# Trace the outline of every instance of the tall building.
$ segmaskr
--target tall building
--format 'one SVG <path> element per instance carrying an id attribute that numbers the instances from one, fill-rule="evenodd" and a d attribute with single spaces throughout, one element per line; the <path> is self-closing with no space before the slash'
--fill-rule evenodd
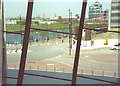
<path id="1" fill-rule="evenodd" d="M 102 4 L 100 2 L 96 1 L 93 5 L 89 6 L 89 19 L 97 18 L 99 17 L 106 18 L 104 17 L 108 16 L 108 10 L 106 9 L 107 10 L 102 10 Z"/>
<path id="2" fill-rule="evenodd" d="M 55 12 L 54 17 L 55 19 L 57 17 Z"/>
<path id="3" fill-rule="evenodd" d="M 120 28 L 120 0 L 114 1 L 116 0 L 112 0 L 111 7 L 111 13 L 110 24 L 110 28 Z"/>
<path id="4" fill-rule="evenodd" d="M 45 14 L 44 12 L 43 17 L 45 20 Z"/>

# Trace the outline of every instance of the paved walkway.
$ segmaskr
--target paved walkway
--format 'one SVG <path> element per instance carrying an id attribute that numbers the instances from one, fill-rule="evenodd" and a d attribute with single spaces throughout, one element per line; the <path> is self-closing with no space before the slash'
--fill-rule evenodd
<path id="1" fill-rule="evenodd" d="M 40 84 L 38 85 L 42 84 L 46 84 L 44 85 L 49 84 L 51 84 L 51 86 L 55 86 L 59 84 L 64 84 L 60 86 L 63 86 L 65 85 L 66 86 L 66 84 L 71 84 L 71 81 L 66 81 L 61 79 L 73 80 L 72 79 L 72 74 L 70 73 L 66 73 L 52 72 L 38 71 L 30 70 L 26 70 L 25 72 L 23 84 Z M 118 78 L 111 77 L 99 76 L 90 75 L 82 74 L 78 74 L 79 76 L 90 77 L 88 78 L 92 78 L 94 79 L 89 79 L 81 77 L 77 77 L 77 84 L 81 84 L 82 86 L 82 84 L 90 86 L 94 84 L 94 86 L 99 85 L 104 85 L 106 86 L 107 83 L 107 86 L 111 85 L 110 84 L 112 85 L 112 83 L 108 83 L 110 82 L 114 82 L 118 83 Z M 8 72 L 8 76 L 11 77 L 17 77 L 18 71 L 18 70 L 9 69 Z M 16 79 L 7 79 L 7 84 L 15 84 L 11 86 L 16 86 L 15 83 L 16 85 L 17 81 Z M 42 75 L 40 76 L 32 76 L 28 74 Z M 50 76 L 48 77 L 42 77 L 44 76 Z M 54 78 L 49 78 L 51 77 L 56 77 Z M 100 81 L 100 80 L 104 80 L 104 81 Z M 104 82 L 106 81 L 110 81 L 108 82 Z M 94 80 L 97 79 L 99 80 Z"/>

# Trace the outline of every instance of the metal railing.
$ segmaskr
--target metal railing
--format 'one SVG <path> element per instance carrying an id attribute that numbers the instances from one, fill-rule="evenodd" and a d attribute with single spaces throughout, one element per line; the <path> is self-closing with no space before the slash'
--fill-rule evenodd
<path id="1" fill-rule="evenodd" d="M 97 76 L 101 76 L 105 77 L 103 76 L 107 77 L 111 77 L 118 78 L 119 76 L 118 77 L 119 73 L 118 75 L 119 72 L 113 71 L 99 70 L 93 69 L 94 70 L 88 69 L 83 69 L 85 68 L 81 69 L 78 69 L 78 72 L 76 73 L 80 74 L 93 75 Z M 40 71 L 53 72 L 69 73 L 72 73 L 73 69 L 71 68 L 66 68 L 62 67 L 64 68 L 55 67 L 51 67 L 45 66 L 47 67 L 34 66 L 28 65 L 30 66 L 26 66 L 25 69 L 26 70 L 33 70 Z M 19 66 L 17 65 L 12 65 L 10 68 L 8 63 L 8 69 L 14 69 L 18 70 L 19 68 Z"/>

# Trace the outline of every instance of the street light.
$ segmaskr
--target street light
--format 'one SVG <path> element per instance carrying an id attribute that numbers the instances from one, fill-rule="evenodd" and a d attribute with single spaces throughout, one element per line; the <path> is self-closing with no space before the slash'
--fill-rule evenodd
<path id="1" fill-rule="evenodd" d="M 76 19 L 79 19 L 79 14 L 74 15 L 78 18 Z M 79 24 L 78 20 L 76 23 L 77 24 Z"/>
<path id="2" fill-rule="evenodd" d="M 22 32 L 21 21 L 21 14 L 20 16 L 20 24 L 21 34 Z M 22 33 L 21 35 L 21 47 L 22 45 Z"/>
<path id="3" fill-rule="evenodd" d="M 47 28 L 49 31 L 49 21 L 48 23 L 49 20 L 47 18 Z M 47 42 L 49 41 L 49 35 L 50 35 L 48 31 Z"/>
<path id="4" fill-rule="evenodd" d="M 72 12 L 70 10 L 71 9 L 67 10 L 68 11 L 69 11 L 69 33 L 72 33 Z M 72 36 L 73 35 L 69 34 L 69 55 L 71 55 L 72 43 Z"/>
<path id="5" fill-rule="evenodd" d="M 36 32 L 36 42 L 38 42 L 38 37 L 37 36 L 38 32 Z"/>

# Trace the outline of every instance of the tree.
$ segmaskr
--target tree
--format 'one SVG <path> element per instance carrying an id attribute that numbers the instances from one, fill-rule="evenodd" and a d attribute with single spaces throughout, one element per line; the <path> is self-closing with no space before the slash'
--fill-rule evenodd
<path id="1" fill-rule="evenodd" d="M 21 25 L 25 25 L 26 20 L 25 22 L 25 20 L 21 20 Z M 20 25 L 20 21 L 16 21 L 18 22 L 16 23 Z"/>
<path id="2" fill-rule="evenodd" d="M 31 45 L 33 38 L 34 40 L 34 36 L 33 32 L 30 32 L 30 34 L 29 39 Z"/>
<path id="3" fill-rule="evenodd" d="M 57 33 L 53 32 L 52 33 L 53 37 L 57 35 Z"/>
<path id="4" fill-rule="evenodd" d="M 79 18 L 79 14 L 74 15 L 78 18 Z"/>
<path id="5" fill-rule="evenodd" d="M 48 32 L 44 31 L 41 31 L 40 34 L 41 38 L 42 37 L 44 43 L 45 38 L 48 37 Z"/>
<path id="6" fill-rule="evenodd" d="M 39 22 L 37 21 L 33 22 L 38 25 L 39 25 Z"/>

